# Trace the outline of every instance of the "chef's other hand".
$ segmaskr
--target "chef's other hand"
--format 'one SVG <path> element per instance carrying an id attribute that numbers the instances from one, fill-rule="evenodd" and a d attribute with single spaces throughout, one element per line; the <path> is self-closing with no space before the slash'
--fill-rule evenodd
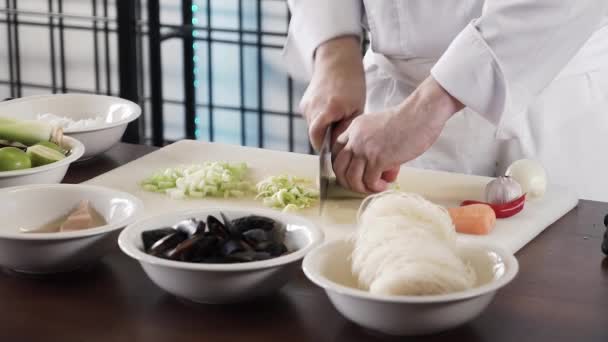
<path id="1" fill-rule="evenodd" d="M 311 81 L 300 103 L 300 108 L 308 123 L 310 140 L 313 147 L 319 151 L 327 127 L 333 123 L 338 122 L 337 126 L 334 132 L 334 139 L 347 128 L 352 118 L 362 113 L 365 102 L 365 80 L 359 38 L 352 36 L 346 36 L 327 41 L 317 48 L 315 56 L 314 69 Z"/>
<path id="2" fill-rule="evenodd" d="M 463 108 L 462 104 L 446 92 L 433 78 L 429 77 L 400 105 L 382 112 L 365 114 L 355 118 L 346 131 L 338 137 L 337 144 L 344 146 L 336 155 L 333 165 L 336 176 L 341 185 L 361 193 L 385 191 L 388 185 L 386 174 L 395 174 L 401 164 L 414 159 L 429 149 L 439 136 L 447 120 L 455 113 Z"/>

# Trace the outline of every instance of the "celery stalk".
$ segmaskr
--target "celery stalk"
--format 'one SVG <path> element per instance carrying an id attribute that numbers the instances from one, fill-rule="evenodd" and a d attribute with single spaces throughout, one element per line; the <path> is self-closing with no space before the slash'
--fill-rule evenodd
<path id="1" fill-rule="evenodd" d="M 0 124 L 5 124 L 14 123 L 18 121 L 19 120 L 9 118 L 1 117 L 0 118 Z"/>
<path id="2" fill-rule="evenodd" d="M 61 128 L 54 127 L 46 123 L 32 120 L 17 120 L 2 118 L 0 120 L 0 140 L 4 140 L 21 143 L 28 146 L 34 145 L 42 141 L 49 141 L 61 146 L 63 134 Z"/>

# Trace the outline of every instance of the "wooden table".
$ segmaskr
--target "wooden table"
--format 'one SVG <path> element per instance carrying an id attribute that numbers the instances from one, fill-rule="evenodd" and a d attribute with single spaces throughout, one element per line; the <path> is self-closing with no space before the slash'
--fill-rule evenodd
<path id="1" fill-rule="evenodd" d="M 301 275 L 272 297 L 250 303 L 235 305 L 196 305 L 180 301 L 156 287 L 145 275 L 137 263 L 117 250 L 92 267 L 74 273 L 42 277 L 23 276 L 6 270 L 0 274 L 0 341 L 254 341 L 372 341 L 395 340 L 420 341 L 518 341 L 601 341 L 608 342 L 608 261 L 599 250 L 604 229 L 601 224 L 603 216 L 608 212 L 608 204 L 582 201 L 579 206 L 557 222 L 519 252 L 520 273 L 512 283 L 498 293 L 493 303 L 479 318 L 464 326 L 438 335 L 419 338 L 401 339 L 379 336 L 368 332 L 347 321 L 332 306 L 323 292 L 314 286 Z M 152 151 L 151 147 L 120 144 L 101 157 L 72 167 L 65 181 L 72 183 L 84 181 Z"/>

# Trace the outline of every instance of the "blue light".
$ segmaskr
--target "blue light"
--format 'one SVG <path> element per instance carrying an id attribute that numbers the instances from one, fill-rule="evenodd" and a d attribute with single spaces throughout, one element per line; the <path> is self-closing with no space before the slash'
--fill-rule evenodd
<path id="1" fill-rule="evenodd" d="M 195 88 L 197 88 L 199 85 L 199 80 L 194 80 L 194 84 L 193 82 Z"/>
<path id="2" fill-rule="evenodd" d="M 197 74 L 199 72 L 199 68 L 197 67 L 196 66 L 193 70 L 193 73 Z"/>
<path id="3" fill-rule="evenodd" d="M 198 62 L 198 58 L 199 60 L 198 56 L 194 56 L 193 59 L 193 60 L 195 63 Z"/>
<path id="4" fill-rule="evenodd" d="M 199 8 L 198 5 L 194 4 L 192 6 L 192 12 L 197 12 Z"/>
<path id="5" fill-rule="evenodd" d="M 192 47 L 195 51 L 197 48 L 197 44 L 195 41 L 192 46 Z"/>
<path id="6" fill-rule="evenodd" d="M 200 137 L 200 131 L 201 130 L 197 129 L 195 131 L 195 137 L 198 138 Z"/>
<path id="7" fill-rule="evenodd" d="M 196 125 L 199 125 L 200 123 L 200 118 L 196 117 L 194 121 Z"/>
<path id="8" fill-rule="evenodd" d="M 192 20 L 192 24 L 195 25 L 199 24 L 198 23 L 198 19 L 197 18 L 193 18 Z"/>

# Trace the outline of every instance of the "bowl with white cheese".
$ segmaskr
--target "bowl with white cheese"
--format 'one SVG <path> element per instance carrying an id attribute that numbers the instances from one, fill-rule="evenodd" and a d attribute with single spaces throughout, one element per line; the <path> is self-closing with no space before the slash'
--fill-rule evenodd
<path id="1" fill-rule="evenodd" d="M 131 194 L 104 187 L 85 185 L 59 184 L 43 184 L 41 185 L 27 185 L 0 189 L 0 202 L 4 206 L 0 213 L 0 267 L 7 268 L 17 272 L 41 274 L 64 272 L 75 270 L 95 262 L 116 247 L 116 239 L 121 229 L 133 222 L 143 211 L 143 203 Z"/>
<path id="2" fill-rule="evenodd" d="M 81 159 L 88 159 L 104 152 L 120 141 L 129 123 L 137 119 L 141 114 L 141 108 L 136 103 L 120 98 L 102 95 L 84 94 L 54 94 L 25 97 L 0 103 L 0 117 L 30 120 L 40 120 L 62 128 L 65 135 L 72 137 L 82 142 L 85 147 L 85 152 Z"/>

